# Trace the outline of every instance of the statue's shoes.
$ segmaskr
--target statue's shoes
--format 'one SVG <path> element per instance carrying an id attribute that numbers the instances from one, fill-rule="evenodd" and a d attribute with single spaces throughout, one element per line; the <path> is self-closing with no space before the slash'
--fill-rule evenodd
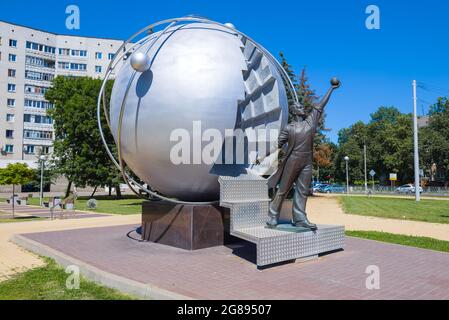
<path id="1" fill-rule="evenodd" d="M 268 223 L 266 223 L 268 227 L 273 227 L 273 228 L 277 226 L 279 223 L 278 219 L 274 217 L 270 217 L 270 219 L 266 222 Z"/>
<path id="2" fill-rule="evenodd" d="M 300 221 L 302 222 L 298 222 L 294 223 L 294 226 L 298 227 L 307 228 L 313 231 L 317 230 L 318 228 L 316 224 L 311 223 L 307 221 Z"/>

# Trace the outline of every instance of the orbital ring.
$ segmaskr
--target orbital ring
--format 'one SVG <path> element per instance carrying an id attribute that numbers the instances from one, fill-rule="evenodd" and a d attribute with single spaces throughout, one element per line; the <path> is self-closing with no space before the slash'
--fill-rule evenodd
<path id="1" fill-rule="evenodd" d="M 134 71 L 127 86 L 121 106 L 118 127 L 117 141 L 118 161 L 116 160 L 108 146 L 104 134 L 101 122 L 101 109 L 103 109 L 107 124 L 111 131 L 111 125 L 107 105 L 105 89 L 111 75 L 121 60 L 126 61 L 137 47 L 150 41 L 154 40 L 147 51 L 147 53 L 155 42 L 170 28 L 181 22 L 186 24 L 196 22 L 218 25 L 227 29 L 250 41 L 274 65 L 284 81 L 284 86 L 297 103 L 299 100 L 295 89 L 290 77 L 275 57 L 263 47 L 245 34 L 227 25 L 203 18 L 195 17 L 183 17 L 179 18 L 169 19 L 157 22 L 146 27 L 139 31 L 122 44 L 111 61 L 101 87 L 97 103 L 97 120 L 101 138 L 108 155 L 114 164 L 120 171 L 126 183 L 135 194 L 139 197 L 145 199 L 136 189 L 137 188 L 156 198 L 176 204 L 189 205 L 213 205 L 218 203 L 218 201 L 206 202 L 193 202 L 183 201 L 163 196 L 145 187 L 136 181 L 126 172 L 125 165 L 122 158 L 121 137 L 122 125 L 125 106 L 129 90 L 137 71 Z M 155 38 L 149 35 L 138 41 L 127 49 L 126 46 L 131 43 L 134 39 L 158 26 L 168 24 L 170 24 Z"/>

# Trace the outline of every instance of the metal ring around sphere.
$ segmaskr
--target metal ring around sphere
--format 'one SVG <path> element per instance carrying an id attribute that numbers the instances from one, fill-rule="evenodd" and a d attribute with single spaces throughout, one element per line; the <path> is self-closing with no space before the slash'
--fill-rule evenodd
<path id="1" fill-rule="evenodd" d="M 134 71 L 127 86 L 121 106 L 117 134 L 117 144 L 118 162 L 114 157 L 107 144 L 103 131 L 101 121 L 101 114 L 102 104 L 108 127 L 112 131 L 110 120 L 108 113 L 107 106 L 105 89 L 110 76 L 121 60 L 127 60 L 130 54 L 136 47 L 141 46 L 147 42 L 154 40 L 153 44 L 157 42 L 166 31 L 180 22 L 186 22 L 186 24 L 194 22 L 213 24 L 223 27 L 236 34 L 247 39 L 258 49 L 264 54 L 277 69 L 287 86 L 284 86 L 294 99 L 297 104 L 299 102 L 297 94 L 293 84 L 287 73 L 274 56 L 263 47 L 245 34 L 227 25 L 203 18 L 191 17 L 183 17 L 160 21 L 150 25 L 137 32 L 121 45 L 111 61 L 101 87 L 97 103 L 97 120 L 101 138 L 108 155 L 114 164 L 120 171 L 125 182 L 134 193 L 139 197 L 144 199 L 132 184 L 152 196 L 175 204 L 188 205 L 214 205 L 220 201 L 204 202 L 194 202 L 182 201 L 160 195 L 136 182 L 125 170 L 125 165 L 122 158 L 121 141 L 122 122 L 125 109 L 127 96 L 137 71 Z M 156 27 L 165 24 L 169 24 L 165 29 L 158 34 L 156 38 L 149 35 L 138 41 L 126 50 L 126 46 L 130 43 L 137 37 L 150 30 Z M 152 48 L 151 44 L 146 53 Z"/>

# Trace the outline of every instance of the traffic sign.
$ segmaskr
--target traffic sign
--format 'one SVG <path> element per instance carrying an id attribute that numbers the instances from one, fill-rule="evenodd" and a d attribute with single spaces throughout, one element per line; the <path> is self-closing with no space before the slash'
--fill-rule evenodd
<path id="1" fill-rule="evenodd" d="M 390 173 L 390 181 L 397 181 L 398 179 L 397 178 L 397 174 L 395 173 Z"/>
<path id="2" fill-rule="evenodd" d="M 376 174 L 377 173 L 373 170 L 372 169 L 369 173 L 371 177 L 374 177 Z"/>

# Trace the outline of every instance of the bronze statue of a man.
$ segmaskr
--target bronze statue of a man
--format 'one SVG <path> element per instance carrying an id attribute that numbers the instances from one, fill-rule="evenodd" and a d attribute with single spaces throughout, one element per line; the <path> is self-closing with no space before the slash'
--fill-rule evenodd
<path id="1" fill-rule="evenodd" d="M 278 144 L 279 149 L 283 148 L 287 143 L 287 150 L 276 173 L 269 180 L 269 188 L 275 188 L 279 183 L 279 188 L 274 199 L 270 204 L 268 226 L 271 227 L 276 227 L 279 222 L 280 213 L 284 200 L 294 184 L 295 192 L 294 191 L 292 222 L 294 226 L 307 228 L 315 231 L 318 227 L 307 219 L 306 204 L 312 180 L 313 160 L 313 143 L 315 134 L 325 107 L 329 101 L 331 95 L 334 90 L 340 87 L 340 81 L 334 77 L 331 81 L 331 87 L 321 102 L 315 105 L 310 115 L 306 116 L 304 108 L 296 104 L 289 108 L 297 118 L 280 132 Z"/>

